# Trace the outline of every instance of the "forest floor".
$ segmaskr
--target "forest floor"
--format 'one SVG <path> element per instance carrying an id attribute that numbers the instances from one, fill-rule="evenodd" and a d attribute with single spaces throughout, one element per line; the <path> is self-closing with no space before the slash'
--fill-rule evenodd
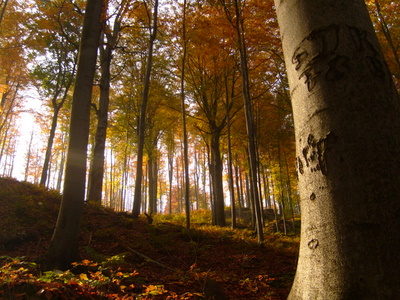
<path id="1" fill-rule="evenodd" d="M 192 229 L 184 229 L 184 215 L 156 216 L 150 225 L 147 218 L 132 219 L 127 213 L 119 213 L 94 205 L 86 205 L 82 225 L 80 241 L 80 249 L 82 261 L 74 263 L 68 271 L 41 271 L 39 260 L 44 256 L 55 225 L 61 196 L 57 193 L 28 183 L 23 183 L 10 179 L 0 178 L 0 299 L 213 299 L 217 300 L 230 299 L 256 299 L 275 300 L 287 298 L 294 276 L 298 251 L 299 235 L 287 236 L 266 231 L 263 246 L 258 245 L 254 231 L 247 229 L 230 229 L 207 225 L 210 213 L 205 211 L 195 213 L 192 218 Z"/>

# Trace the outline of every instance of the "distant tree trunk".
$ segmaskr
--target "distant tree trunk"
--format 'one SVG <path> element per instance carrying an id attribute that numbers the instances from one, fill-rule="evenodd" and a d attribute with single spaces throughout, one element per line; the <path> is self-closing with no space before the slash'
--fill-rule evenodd
<path id="1" fill-rule="evenodd" d="M 400 103 L 363 0 L 326 0 L 322 1 L 292 0 L 275 0 L 280 28 L 293 106 L 302 215 L 300 251 L 295 281 L 289 296 L 290 300 L 328 299 L 333 300 L 360 299 L 367 300 L 400 299 L 400 200 Z"/>
<path id="2" fill-rule="evenodd" d="M 62 181 L 64 173 L 66 154 L 64 148 L 61 152 L 61 158 L 59 162 L 58 161 L 59 167 L 58 177 L 57 179 L 56 190 L 61 191 Z M 64 132 L 62 140 L 64 143 L 66 139 L 66 135 Z"/>
<path id="3" fill-rule="evenodd" d="M 234 0 L 235 10 L 235 22 L 233 24 L 237 34 L 240 57 L 240 62 L 242 81 L 242 92 L 244 101 L 246 125 L 248 141 L 248 149 L 250 168 L 250 182 L 254 204 L 256 223 L 256 227 L 258 238 L 258 243 L 260 244 L 264 241 L 263 226 L 263 218 L 261 208 L 258 180 L 259 176 L 258 175 L 256 141 L 255 139 L 256 135 L 256 130 L 254 123 L 250 93 L 250 86 L 248 70 L 246 45 L 244 27 L 244 20 L 242 14 L 242 4 L 241 0 Z"/>
<path id="4" fill-rule="evenodd" d="M 27 181 L 28 179 L 29 173 L 30 163 L 32 156 L 32 146 L 34 134 L 34 131 L 32 130 L 29 143 L 28 146 L 28 150 L 26 156 L 27 157 L 26 162 L 25 168 L 24 181 Z"/>
<path id="5" fill-rule="evenodd" d="M 48 177 L 49 167 L 56 130 L 57 129 L 58 117 L 60 111 L 68 97 L 68 93 L 73 81 L 73 76 L 64 83 L 65 79 L 65 74 L 60 74 L 57 77 L 59 81 L 57 84 L 58 87 L 51 101 L 53 108 L 53 114 L 52 118 L 50 131 L 48 139 L 42 171 L 41 176 L 40 185 L 46 186 L 47 181 Z M 59 96 L 64 88 L 64 92 L 62 98 L 59 102 L 57 101 Z M 73 74 L 75 71 L 75 63 L 74 65 Z M 63 87 L 63 83 L 65 86 Z"/>
<path id="6" fill-rule="evenodd" d="M 64 270 L 69 268 L 71 263 L 79 258 L 78 251 L 78 238 L 84 203 L 87 151 L 89 130 L 90 108 L 93 82 L 96 64 L 97 54 L 101 25 L 101 16 L 103 8 L 103 1 L 95 0 L 87 0 L 80 47 L 77 72 L 73 97 L 70 126 L 70 130 L 65 179 L 62 200 L 59 215 L 53 236 L 49 246 L 45 267 L 48 269 L 59 269 Z"/>
<path id="7" fill-rule="evenodd" d="M 396 47 L 391 34 L 390 29 L 382 13 L 381 8 L 379 1 L 380 0 L 375 0 L 374 3 L 376 8 L 376 12 L 381 29 L 392 52 L 395 61 L 400 72 L 400 59 L 398 53 L 399 50 L 398 43 Z"/>
<path id="8" fill-rule="evenodd" d="M 285 198 L 284 191 L 284 187 L 285 183 L 283 179 L 283 173 L 281 159 L 282 161 L 281 155 L 281 151 L 279 141 L 278 144 L 278 157 L 279 173 L 279 177 L 280 197 L 280 208 L 283 225 L 283 231 L 284 235 L 287 235 L 287 228 L 286 209 Z"/>
<path id="9" fill-rule="evenodd" d="M 270 193 L 269 186 L 269 182 L 268 175 L 266 171 L 264 165 L 261 169 L 261 175 L 263 180 L 263 184 L 265 201 L 265 207 L 270 209 L 271 207 Z"/>
<path id="10" fill-rule="evenodd" d="M 188 142 L 186 120 L 185 93 L 185 69 L 186 65 L 187 43 L 188 43 L 186 35 L 186 12 L 187 2 L 188 1 L 184 0 L 183 5 L 182 35 L 183 47 L 182 51 L 181 76 L 181 102 L 183 134 L 183 139 L 184 161 L 184 168 L 185 198 L 184 196 L 185 202 L 186 224 L 186 228 L 190 229 L 190 186 L 189 167 L 188 146 Z"/>
<path id="11" fill-rule="evenodd" d="M 193 176 L 194 177 L 193 181 L 194 181 L 195 194 L 196 208 L 198 211 L 201 207 L 200 202 L 199 180 L 200 182 L 199 167 L 199 154 L 196 148 L 195 149 L 194 158 L 194 162 L 195 168 Z"/>
<path id="12" fill-rule="evenodd" d="M 220 226 L 225 226 L 226 224 L 224 208 L 225 206 L 224 202 L 223 183 L 222 176 L 223 178 L 223 164 L 220 151 L 220 133 L 219 129 L 215 129 L 212 134 L 210 147 L 211 149 L 211 158 L 210 169 L 211 173 L 214 199 L 213 204 L 212 210 L 214 218 L 214 224 Z"/>
<path id="13" fill-rule="evenodd" d="M 174 155 L 173 151 L 170 146 L 168 149 L 168 170 L 169 186 L 168 205 L 168 210 L 169 214 L 172 214 L 172 189 L 173 177 L 174 159 Z"/>
<path id="14" fill-rule="evenodd" d="M 0 111 L 4 113 L 5 110 L 5 116 L 1 116 L 0 132 L 1 136 L 1 141 L 2 145 L 0 153 L 0 161 L 2 160 L 5 147 L 5 144 L 8 138 L 8 132 L 10 128 L 10 125 L 13 119 L 13 115 L 12 112 L 16 105 L 17 94 L 20 86 L 19 82 L 13 92 L 13 95 L 9 97 L 11 91 L 9 90 L 3 94 L 2 99 L 1 105 L 1 109 Z M 8 104 L 7 106 L 5 105 Z"/>
<path id="15" fill-rule="evenodd" d="M 239 168 L 236 164 L 234 168 L 235 172 L 235 181 L 236 189 L 237 199 L 238 207 L 239 217 L 240 219 L 242 215 L 243 203 L 243 190 L 242 192 L 240 177 L 239 172 Z M 237 157 L 236 159 L 235 158 L 237 164 Z"/>
<path id="16" fill-rule="evenodd" d="M 227 156 L 228 178 L 228 184 L 230 196 L 231 208 L 231 220 L 232 218 L 231 225 L 232 229 L 236 228 L 236 218 L 235 195 L 234 185 L 233 172 L 232 162 L 231 135 L 231 118 L 230 114 L 231 104 L 232 102 L 229 101 L 229 94 L 227 84 L 227 80 L 225 77 L 226 87 L 226 105 L 227 127 L 227 152 L 228 156 Z"/>
<path id="17" fill-rule="evenodd" d="M 55 107 L 53 113 L 53 114 L 50 131 L 49 135 L 45 154 L 43 167 L 42 170 L 40 182 L 40 185 L 45 186 L 47 182 L 50 161 L 53 143 L 55 135 L 57 125 L 59 108 Z"/>
<path id="18" fill-rule="evenodd" d="M 279 219 L 277 207 L 277 202 L 275 194 L 275 188 L 274 181 L 271 180 L 272 197 L 273 199 L 272 204 L 273 202 L 274 215 L 276 230 L 276 232 L 278 232 L 280 231 L 279 224 Z"/>
<path id="19" fill-rule="evenodd" d="M 206 166 L 207 160 L 206 156 L 207 158 L 206 150 L 205 152 L 206 147 L 204 147 L 204 151 L 202 151 L 203 156 L 202 163 L 203 161 L 202 168 L 202 180 L 203 192 L 202 207 L 203 209 L 207 209 L 208 208 L 207 201 L 207 183 L 206 185 L 207 179 L 207 170 Z M 210 187 L 212 186 L 210 185 L 209 185 Z M 211 196 L 211 193 L 210 194 Z"/>
<path id="20" fill-rule="evenodd" d="M 147 166 L 148 180 L 148 196 L 149 202 L 148 211 L 149 215 L 156 214 L 157 212 L 157 191 L 158 183 L 157 185 L 158 179 L 158 168 L 157 147 L 157 143 L 156 141 L 153 145 L 154 148 L 150 151 L 149 152 L 148 162 Z"/>
<path id="21" fill-rule="evenodd" d="M 145 137 L 146 113 L 149 94 L 151 72 L 153 61 L 153 53 L 154 43 L 157 35 L 158 11 L 158 0 L 155 0 L 154 6 L 153 17 L 153 24 L 150 30 L 151 30 L 149 44 L 145 78 L 144 81 L 144 86 L 142 96 L 142 102 L 140 108 L 139 124 L 138 133 L 138 146 L 137 157 L 136 174 L 134 196 L 133 203 L 132 216 L 136 218 L 140 215 L 141 199 L 142 186 L 143 168 L 143 157 Z"/>

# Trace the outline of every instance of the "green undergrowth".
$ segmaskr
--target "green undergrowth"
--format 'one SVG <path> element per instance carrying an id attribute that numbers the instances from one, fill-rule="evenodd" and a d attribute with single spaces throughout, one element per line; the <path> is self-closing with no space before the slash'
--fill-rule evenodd
<path id="1" fill-rule="evenodd" d="M 11 299 L 151 299 L 155 296 L 167 293 L 162 285 L 147 285 L 143 284 L 144 280 L 137 271 L 129 272 L 123 270 L 126 263 L 123 255 L 117 255 L 106 259 L 100 263 L 87 260 L 79 262 L 73 263 L 71 269 L 66 271 L 55 270 L 51 271 L 41 272 L 39 265 L 33 262 L 26 261 L 22 258 L 0 257 L 2 266 L 0 268 L 0 297 Z"/>

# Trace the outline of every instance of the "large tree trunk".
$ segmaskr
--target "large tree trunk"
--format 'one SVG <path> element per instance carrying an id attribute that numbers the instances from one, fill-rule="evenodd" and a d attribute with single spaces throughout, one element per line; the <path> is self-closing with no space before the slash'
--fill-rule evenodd
<path id="1" fill-rule="evenodd" d="M 112 57 L 112 52 L 115 45 L 116 36 L 119 31 L 119 23 L 115 23 L 117 24 L 114 28 L 113 35 L 109 34 L 107 39 L 108 41 L 105 48 L 100 47 L 101 72 L 99 108 L 97 111 L 97 116 L 98 120 L 95 137 L 95 141 L 93 151 L 93 155 L 89 174 L 88 187 L 88 201 L 101 204 L 104 172 L 105 151 L 108 121 L 109 99 L 109 95 L 111 74 L 110 70 Z"/>
<path id="2" fill-rule="evenodd" d="M 300 253 L 296 277 L 289 299 L 337 300 L 348 299 L 400 299 L 400 136 L 400 112 L 399 99 L 375 35 L 363 0 L 275 0 L 292 98 L 296 138 L 299 185 L 302 209 L 302 221 Z"/>
<path id="3" fill-rule="evenodd" d="M 88 0 L 85 14 L 79 54 L 79 58 L 72 107 L 70 126 L 70 134 L 67 158 L 63 195 L 59 214 L 55 230 L 49 247 L 46 265 L 47 268 L 66 269 L 70 267 L 70 263 L 78 258 L 78 238 L 83 209 L 85 193 L 85 186 L 87 150 L 89 130 L 90 108 L 93 82 L 97 56 L 97 51 L 100 34 L 101 22 L 101 16 L 103 1 L 99 0 Z"/>
<path id="4" fill-rule="evenodd" d="M 143 169 L 143 156 L 145 139 L 146 115 L 147 106 L 149 95 L 150 82 L 151 72 L 153 61 L 153 53 L 154 43 L 157 35 L 158 2 L 158 0 L 156 0 L 154 5 L 153 18 L 153 24 L 151 30 L 146 68 L 146 72 L 144 82 L 144 86 L 142 96 L 142 101 L 140 109 L 139 123 L 138 134 L 138 150 L 137 157 L 136 174 L 134 196 L 133 203 L 132 216 L 136 218 L 140 215 L 142 185 Z"/>
<path id="5" fill-rule="evenodd" d="M 214 225 L 225 226 L 226 224 L 224 209 L 224 204 L 223 181 L 223 165 L 221 157 L 220 148 L 220 132 L 218 131 L 212 133 L 211 142 L 211 158 L 210 169 L 212 177 L 212 181 L 214 200 L 212 210 Z"/>

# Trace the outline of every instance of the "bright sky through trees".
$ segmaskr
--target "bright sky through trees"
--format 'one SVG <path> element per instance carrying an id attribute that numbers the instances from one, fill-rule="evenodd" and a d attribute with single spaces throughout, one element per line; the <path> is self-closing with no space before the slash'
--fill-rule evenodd
<path id="1" fill-rule="evenodd" d="M 50 1 L 35 1 L 9 0 L 0 27 L 0 85 L 10 89 L 2 101 L 12 104 L 14 90 L 20 104 L 15 110 L 15 118 L 7 113 L 7 106 L 2 110 L 5 127 L 0 127 L 0 165 L 2 174 L 37 182 L 41 170 L 53 112 L 50 101 L 62 72 L 57 72 L 72 65 L 85 1 L 54 0 Z M 250 197 L 250 186 L 246 186 L 249 173 L 246 128 L 243 107 L 239 53 L 232 6 L 222 7 L 223 1 L 203 1 L 188 1 L 186 21 L 187 55 L 185 69 L 185 91 L 190 162 L 189 170 L 192 208 L 210 207 L 213 180 L 210 171 L 212 152 L 220 153 L 223 163 L 224 202 L 228 206 L 230 199 L 227 184 L 227 129 L 223 125 L 225 121 L 227 98 L 231 104 L 230 108 L 233 170 L 235 181 L 236 202 Z M 239 12 L 242 16 L 247 58 L 249 68 L 250 96 L 254 111 L 254 120 L 257 131 L 256 141 L 259 166 L 259 188 L 266 207 L 288 201 L 288 210 L 296 211 L 297 203 L 292 112 L 278 29 L 272 1 L 253 0 L 243 2 Z M 110 0 L 105 33 L 110 33 L 118 11 L 121 22 L 111 65 L 109 124 L 106 145 L 107 164 L 104 175 L 103 195 L 105 203 L 131 209 L 137 146 L 137 126 L 145 64 L 149 39 L 148 28 L 151 17 L 151 1 L 128 1 Z M 158 202 L 172 198 L 176 209 L 183 210 L 183 205 L 178 201 L 183 195 L 182 130 L 179 95 L 182 54 L 182 1 L 174 1 L 160 1 L 159 27 L 154 52 L 154 65 L 149 94 L 149 110 L 146 119 L 148 131 L 145 149 L 143 195 L 148 198 L 149 178 L 148 157 L 156 158 Z M 396 56 L 392 45 L 399 45 L 397 2 L 381 0 L 367 3 L 385 53 L 396 80 L 400 71 L 392 58 Z M 66 149 L 71 96 L 71 88 L 60 114 L 50 164 L 48 187 L 60 189 Z M 95 78 L 89 149 L 93 148 L 98 106 L 100 73 Z M 26 175 L 27 155 L 30 150 L 29 173 Z M 71 63 L 64 66 L 61 62 L 64 54 Z M 32 129 L 35 133 L 29 150 Z M 222 130 L 218 135 L 212 130 Z M 66 70 L 66 77 L 73 70 Z M 212 141 L 217 135 L 220 140 Z"/>

